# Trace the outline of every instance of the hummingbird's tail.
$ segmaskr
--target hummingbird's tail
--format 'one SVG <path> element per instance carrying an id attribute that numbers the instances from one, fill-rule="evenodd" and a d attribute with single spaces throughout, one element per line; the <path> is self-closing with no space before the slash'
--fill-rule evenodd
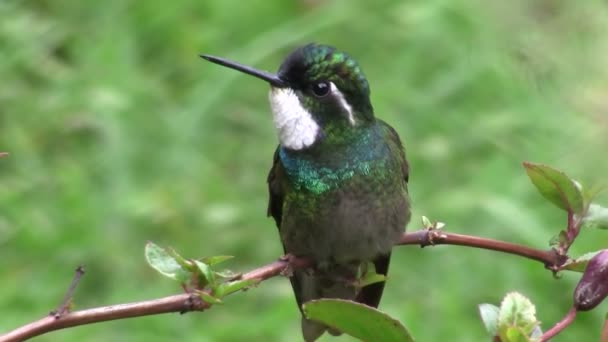
<path id="1" fill-rule="evenodd" d="M 293 275 L 292 282 L 294 281 L 298 284 L 301 291 L 301 303 L 322 298 L 336 298 L 350 300 L 355 300 L 358 291 L 354 284 L 359 267 L 361 263 L 357 262 L 349 264 L 334 264 L 326 268 L 322 267 L 310 272 L 310 270 L 296 270 Z M 337 336 L 342 333 L 337 330 L 317 322 L 302 317 L 301 325 L 303 337 L 306 342 L 313 342 L 318 338 L 326 331 L 332 335 Z"/>
<path id="2" fill-rule="evenodd" d="M 314 271 L 308 270 L 296 270 L 290 279 L 299 305 L 312 300 L 323 298 L 335 298 L 351 300 L 376 308 L 380 302 L 385 282 L 374 283 L 357 290 L 352 281 L 356 278 L 357 274 L 366 274 L 368 264 L 359 262 L 342 264 L 334 264 L 319 266 Z M 301 321 L 302 333 L 306 342 L 313 342 L 326 331 L 335 336 L 341 335 L 341 332 L 333 328 L 317 322 L 309 320 L 303 316 Z M 390 253 L 378 256 L 373 262 L 376 273 L 387 276 L 390 260 Z"/>
<path id="3" fill-rule="evenodd" d="M 334 336 L 340 335 L 340 333 L 332 329 L 321 323 L 316 322 L 309 320 L 304 317 L 303 316 L 301 322 L 302 334 L 306 342 L 315 342 L 327 329 Z"/>
<path id="4" fill-rule="evenodd" d="M 320 323 L 314 322 L 303 317 L 302 316 L 301 323 L 302 334 L 306 342 L 313 342 L 317 340 L 325 331 L 327 327 Z"/>

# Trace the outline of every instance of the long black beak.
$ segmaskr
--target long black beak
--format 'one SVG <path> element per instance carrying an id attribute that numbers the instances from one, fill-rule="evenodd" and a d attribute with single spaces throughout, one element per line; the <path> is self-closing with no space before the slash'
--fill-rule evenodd
<path id="1" fill-rule="evenodd" d="M 201 54 L 200 57 L 204 59 L 213 63 L 221 65 L 250 75 L 266 81 L 273 86 L 278 87 L 287 87 L 286 83 L 282 80 L 275 74 L 264 71 L 258 70 L 248 66 L 244 65 L 219 57 Z"/>

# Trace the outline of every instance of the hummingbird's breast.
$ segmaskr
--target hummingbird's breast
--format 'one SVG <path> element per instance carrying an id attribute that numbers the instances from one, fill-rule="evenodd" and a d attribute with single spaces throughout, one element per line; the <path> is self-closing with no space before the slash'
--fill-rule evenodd
<path id="1" fill-rule="evenodd" d="M 392 156 L 390 148 L 376 131 L 372 130 L 353 143 L 342 148 L 332 149 L 311 154 L 295 153 L 282 149 L 279 150 L 279 157 L 283 167 L 285 176 L 284 185 L 286 189 L 281 226 L 281 237 L 288 253 L 310 257 L 317 261 L 347 261 L 370 260 L 381 254 L 388 253 L 403 231 L 409 218 L 409 209 L 405 182 L 402 178 L 396 156 Z"/>

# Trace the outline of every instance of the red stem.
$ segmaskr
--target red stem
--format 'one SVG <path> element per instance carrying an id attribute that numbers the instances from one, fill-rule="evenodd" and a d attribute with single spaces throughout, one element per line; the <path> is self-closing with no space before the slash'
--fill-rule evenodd
<path id="1" fill-rule="evenodd" d="M 421 247 L 444 244 L 451 245 L 457 245 L 478 248 L 492 250 L 517 255 L 544 263 L 546 267 L 556 272 L 562 264 L 567 261 L 567 257 L 559 254 L 554 250 L 541 250 L 532 248 L 525 246 L 502 241 L 473 236 L 444 232 L 440 230 L 428 230 L 424 229 L 403 235 L 398 245 L 420 245 Z"/>
<path id="2" fill-rule="evenodd" d="M 600 342 L 608 342 L 608 317 L 607 315 L 603 325 L 600 338 Z"/>
<path id="3" fill-rule="evenodd" d="M 555 336 L 569 325 L 570 325 L 575 318 L 577 313 L 576 308 L 572 307 L 565 316 L 550 329 L 545 332 L 540 338 L 540 342 L 544 342 L 549 340 Z"/>

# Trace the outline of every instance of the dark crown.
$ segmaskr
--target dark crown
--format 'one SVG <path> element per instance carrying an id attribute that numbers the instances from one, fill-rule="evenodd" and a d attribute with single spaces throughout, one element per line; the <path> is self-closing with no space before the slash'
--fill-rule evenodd
<path id="1" fill-rule="evenodd" d="M 294 50 L 290 55 L 288 55 L 280 67 L 278 72 L 278 76 L 294 88 L 303 88 L 312 83 L 319 81 L 332 81 L 345 96 L 351 100 L 350 103 L 357 102 L 362 105 L 369 104 L 369 97 L 370 91 L 368 83 L 361 69 L 356 61 L 347 54 L 327 45 L 319 45 L 312 43 Z"/>

